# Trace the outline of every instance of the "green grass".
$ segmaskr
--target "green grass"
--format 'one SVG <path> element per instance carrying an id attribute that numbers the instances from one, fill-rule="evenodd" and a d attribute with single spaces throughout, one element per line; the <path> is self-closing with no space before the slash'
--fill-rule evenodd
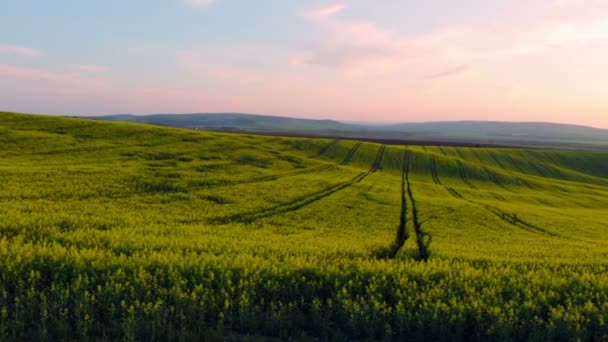
<path id="1" fill-rule="evenodd" d="M 307 339 L 390 339 L 608 340 L 608 154 L 576 151 L 395 146 L 324 139 L 281 138 L 192 131 L 135 124 L 91 121 L 81 119 L 0 113 L 0 340 L 84 339 L 172 340 L 284 338 Z"/>

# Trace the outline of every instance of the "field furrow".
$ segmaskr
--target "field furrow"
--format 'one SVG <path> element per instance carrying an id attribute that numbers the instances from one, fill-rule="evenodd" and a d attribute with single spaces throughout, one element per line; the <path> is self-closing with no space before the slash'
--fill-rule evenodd
<path id="1" fill-rule="evenodd" d="M 528 223 L 519 218 L 517 214 L 505 212 L 498 208 L 485 203 L 474 201 L 465 197 L 452 187 L 444 186 L 450 195 L 456 199 L 463 200 L 484 209 L 497 217 L 501 220 L 509 224 L 537 234 L 540 234 L 552 237 L 562 237 L 559 235 L 548 231 L 534 225 Z M 494 193 L 491 193 L 498 201 L 505 201 L 504 197 L 501 196 Z"/>
<path id="2" fill-rule="evenodd" d="M 339 164 L 343 165 L 347 165 L 351 162 L 353 157 L 362 144 L 361 142 L 357 142 L 349 151 L 347 155 L 344 160 Z"/>
<path id="3" fill-rule="evenodd" d="M 220 224 L 225 224 L 235 222 L 250 223 L 260 219 L 277 215 L 296 210 L 308 205 L 346 188 L 362 180 L 370 174 L 370 172 L 365 172 L 360 174 L 348 181 L 337 184 L 326 188 L 322 190 L 307 194 L 296 199 L 273 207 L 262 209 L 244 213 L 240 213 L 211 219 L 210 222 Z"/>
<path id="4" fill-rule="evenodd" d="M 197 181 L 195 180 L 191 182 L 192 185 L 197 186 L 201 188 L 216 188 L 247 184 L 251 184 L 267 182 L 278 180 L 284 178 L 315 173 L 321 172 L 332 168 L 337 166 L 329 164 L 331 165 L 323 165 L 303 170 L 290 171 L 282 173 L 275 174 L 254 178 L 241 180 L 237 180 L 231 181 L 227 180 L 207 181 Z"/>
<path id="5" fill-rule="evenodd" d="M 386 252 L 383 251 L 382 256 L 391 259 L 395 258 L 404 245 L 408 238 L 407 225 L 407 212 L 406 183 L 407 174 L 410 168 L 410 151 L 406 150 L 404 153 L 401 177 L 401 207 L 399 223 L 396 234 L 395 240 Z"/>
<path id="6" fill-rule="evenodd" d="M 323 156 L 329 149 L 337 144 L 340 140 L 336 139 L 325 145 L 321 147 L 317 153 L 313 155 L 310 156 L 310 158 L 317 158 Z"/>
<path id="7" fill-rule="evenodd" d="M 476 189 L 476 187 L 472 184 L 468 178 L 467 173 L 466 175 L 466 170 L 463 164 L 460 160 L 457 160 L 457 166 L 459 175 L 461 179 L 468 187 L 472 189 Z"/>
<path id="8" fill-rule="evenodd" d="M 431 242 L 431 236 L 422 229 L 422 225 L 419 220 L 418 210 L 414 196 L 410 179 L 410 155 L 409 151 L 406 151 L 404 172 L 407 197 L 409 198 L 412 214 L 412 222 L 415 234 L 416 234 L 416 244 L 418 248 L 417 260 L 426 261 L 430 258 L 430 251 L 429 247 Z"/>
<path id="9" fill-rule="evenodd" d="M 438 185 L 442 185 L 442 184 L 439 178 L 438 173 L 437 160 L 435 155 L 431 155 L 430 159 L 431 169 L 431 174 L 433 182 Z"/>

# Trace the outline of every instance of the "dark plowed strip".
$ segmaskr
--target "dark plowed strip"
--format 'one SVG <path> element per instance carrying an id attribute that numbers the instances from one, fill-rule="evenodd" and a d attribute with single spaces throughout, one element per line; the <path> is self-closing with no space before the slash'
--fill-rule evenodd
<path id="1" fill-rule="evenodd" d="M 359 148 L 362 144 L 363 143 L 359 142 L 355 144 L 348 153 L 344 160 L 339 164 L 343 165 L 346 165 L 350 163 L 353 157 Z"/>
<path id="2" fill-rule="evenodd" d="M 337 144 L 340 140 L 333 140 L 333 141 L 321 147 L 318 152 L 314 155 L 310 156 L 311 158 L 315 158 L 319 157 L 323 155 L 333 146 Z"/>
<path id="3" fill-rule="evenodd" d="M 438 170 L 436 157 L 433 154 L 431 157 L 431 172 L 432 178 L 434 183 L 440 185 L 442 184 L 438 176 Z"/>
<path id="4" fill-rule="evenodd" d="M 472 189 L 476 189 L 476 188 L 469 180 L 466 174 L 465 168 L 461 161 L 459 160 L 457 160 L 458 171 L 463 182 Z"/>
<path id="5" fill-rule="evenodd" d="M 439 151 L 440 151 L 442 155 L 447 156 L 446 152 L 444 150 L 440 145 L 439 147 Z"/>

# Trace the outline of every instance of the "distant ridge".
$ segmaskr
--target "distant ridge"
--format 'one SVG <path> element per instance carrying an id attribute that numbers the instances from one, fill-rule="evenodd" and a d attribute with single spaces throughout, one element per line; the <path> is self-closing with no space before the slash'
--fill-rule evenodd
<path id="1" fill-rule="evenodd" d="M 191 114 L 161 114 L 143 115 L 121 114 L 93 117 L 95 119 L 145 123 L 183 128 L 232 132 L 245 132 L 266 134 L 345 138 L 371 140 L 384 140 L 438 144 L 450 144 L 510 146 L 608 151 L 608 130 L 579 125 L 538 122 L 459 121 L 383 124 L 347 123 L 334 120 L 304 119 L 278 116 L 237 113 L 195 113 Z"/>

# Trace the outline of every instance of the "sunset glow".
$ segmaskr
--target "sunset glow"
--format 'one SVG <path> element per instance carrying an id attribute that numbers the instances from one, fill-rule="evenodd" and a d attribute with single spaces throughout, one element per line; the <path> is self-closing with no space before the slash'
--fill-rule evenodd
<path id="1" fill-rule="evenodd" d="M 485 1 L 481 0 L 454 1 L 436 0 L 422 2 L 354 0 L 341 2 L 264 0 L 260 1 L 215 0 L 93 1 L 58 1 L 11 1 L 3 6 L 0 23 L 0 110 L 77 115 L 129 113 L 241 112 L 342 120 L 392 122 L 456 120 L 541 121 L 581 124 L 608 129 L 608 0 Z"/>

